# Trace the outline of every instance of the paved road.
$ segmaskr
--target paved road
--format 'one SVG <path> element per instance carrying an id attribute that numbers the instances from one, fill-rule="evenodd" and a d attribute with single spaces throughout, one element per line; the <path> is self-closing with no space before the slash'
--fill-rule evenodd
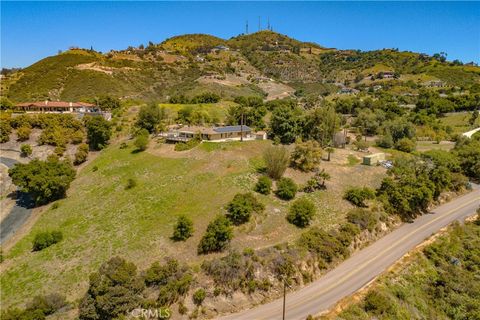
<path id="1" fill-rule="evenodd" d="M 17 191 L 17 199 L 15 204 L 12 208 L 9 214 L 1 221 L 0 226 L 0 244 L 2 244 L 7 240 L 12 237 L 19 228 L 27 221 L 31 214 L 32 210 L 34 204 L 31 198 L 28 194 Z M 14 166 L 17 161 L 13 159 L 2 157 L 0 157 L 0 162 L 10 168 Z"/>
<path id="2" fill-rule="evenodd" d="M 295 292 L 287 294 L 286 313 L 286 319 L 293 320 L 304 319 L 309 315 L 315 315 L 332 307 L 340 300 L 356 292 L 387 269 L 404 255 L 421 243 L 427 238 L 449 224 L 456 220 L 462 221 L 469 216 L 473 214 L 480 204 L 480 189 L 474 185 L 475 190 L 435 209 L 432 213 L 421 216 L 412 223 L 405 224 L 371 245 L 356 253 L 318 280 Z M 248 310 L 220 318 L 224 320 L 236 319 L 245 320 L 270 319 L 282 319 L 282 298 L 270 303 Z"/>

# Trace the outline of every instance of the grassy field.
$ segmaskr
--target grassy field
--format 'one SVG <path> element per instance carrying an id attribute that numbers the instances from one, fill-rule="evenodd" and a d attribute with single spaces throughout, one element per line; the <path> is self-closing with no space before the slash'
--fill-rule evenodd
<path id="1" fill-rule="evenodd" d="M 458 134 L 466 132 L 472 129 L 468 122 L 471 117 L 471 113 L 467 112 L 462 112 L 460 113 L 455 113 L 449 114 L 442 118 L 440 118 L 440 121 L 444 124 L 452 127 L 454 133 L 458 133 Z M 476 124 L 476 125 L 480 125 L 480 121 L 478 118 Z"/>
<path id="2" fill-rule="evenodd" d="M 170 103 L 159 104 L 160 108 L 165 108 L 169 112 L 172 119 L 176 118 L 180 109 L 188 107 L 192 108 L 192 110 L 198 109 L 199 110 L 205 111 L 209 114 L 212 119 L 218 119 L 222 122 L 224 121 L 229 107 L 236 104 L 231 101 L 222 101 L 217 103 L 197 104 L 168 104 Z"/>
<path id="3" fill-rule="evenodd" d="M 132 148 L 120 149 L 118 145 L 110 146 L 82 170 L 72 185 L 67 198 L 60 201 L 58 209 L 49 209 L 43 212 L 33 229 L 6 254 L 6 260 L 1 265 L 2 306 L 6 307 L 23 303 L 34 294 L 54 292 L 63 292 L 73 302 L 83 295 L 87 288 L 89 274 L 110 257 L 120 255 L 134 262 L 141 270 L 168 255 L 192 264 L 200 263 L 203 258 L 196 255 L 196 247 L 209 221 L 216 215 L 223 212 L 223 207 L 238 192 L 251 191 L 257 178 L 259 169 L 263 167 L 262 152 L 269 142 L 263 141 L 220 143 L 205 143 L 192 150 L 176 153 L 171 145 L 158 144 L 153 141 L 147 151 L 142 153 L 132 153 Z M 332 162 L 323 162 L 322 166 L 333 176 L 326 191 L 319 191 L 308 195 L 316 204 L 318 213 L 313 224 L 328 228 L 343 221 L 345 212 L 352 206 L 341 198 L 348 181 L 355 181 L 351 184 L 377 186 L 385 172 L 383 168 L 355 165 L 351 158 L 360 155 L 348 150 L 339 150 L 332 155 Z M 256 216 L 248 223 L 235 229 L 235 238 L 230 246 L 235 249 L 247 247 L 257 248 L 295 239 L 302 230 L 286 223 L 285 216 L 289 203 L 270 196 L 258 196 L 267 208 L 262 215 Z M 195 228 L 194 236 L 184 243 L 175 243 L 170 240 L 173 225 L 179 214 L 185 214 L 193 219 Z M 31 242 L 37 232 L 52 229 L 62 230 L 64 237 L 63 241 L 40 252 L 31 252 Z M 289 169 L 285 175 L 294 178 L 299 184 L 305 182 L 310 175 Z M 125 187 L 129 178 L 133 178 L 138 182 L 136 187 L 126 191 Z"/>

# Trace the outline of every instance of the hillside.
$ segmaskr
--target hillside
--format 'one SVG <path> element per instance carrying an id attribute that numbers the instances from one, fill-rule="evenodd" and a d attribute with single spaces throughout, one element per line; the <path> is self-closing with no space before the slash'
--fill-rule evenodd
<path id="1" fill-rule="evenodd" d="M 254 95 L 264 97 L 286 97 L 295 90 L 286 89 L 287 95 L 275 95 L 276 87 L 270 91 L 269 87 L 260 85 L 264 82 L 287 85 L 296 89 L 310 87 L 312 83 L 332 84 L 337 83 L 358 87 L 372 85 L 381 80 L 373 80 L 384 71 L 396 73 L 395 79 L 387 79 L 389 84 L 400 86 L 411 80 L 414 84 L 421 85 L 430 80 L 440 80 L 448 86 L 468 86 L 480 83 L 480 67 L 448 62 L 422 54 L 387 49 L 367 52 L 331 49 L 312 43 L 299 41 L 271 31 L 262 31 L 247 35 L 242 35 L 226 40 L 209 35 L 195 34 L 172 37 L 159 44 L 150 43 L 146 46 L 130 47 L 121 51 L 113 51 L 103 54 L 90 50 L 74 49 L 43 59 L 28 67 L 8 75 L 2 81 L 2 94 L 15 102 L 49 99 L 54 100 L 72 100 L 87 99 L 102 95 L 110 95 L 124 99 L 167 100 L 169 96 L 180 94 L 193 95 L 210 90 L 228 99 L 242 95 Z M 310 92 L 325 95 L 325 86 Z M 337 91 L 330 88 L 326 94 Z M 219 45 L 227 48 L 215 49 Z"/>

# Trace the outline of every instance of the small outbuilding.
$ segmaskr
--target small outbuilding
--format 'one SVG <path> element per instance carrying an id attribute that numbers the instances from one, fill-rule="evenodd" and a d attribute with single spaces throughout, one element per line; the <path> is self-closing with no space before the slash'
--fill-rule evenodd
<path id="1" fill-rule="evenodd" d="M 267 133 L 264 131 L 257 131 L 255 134 L 255 139 L 258 140 L 267 140 Z"/>
<path id="2" fill-rule="evenodd" d="M 385 153 L 377 153 L 369 155 L 363 157 L 363 164 L 371 166 L 376 165 L 381 161 L 384 161 L 385 159 Z"/>

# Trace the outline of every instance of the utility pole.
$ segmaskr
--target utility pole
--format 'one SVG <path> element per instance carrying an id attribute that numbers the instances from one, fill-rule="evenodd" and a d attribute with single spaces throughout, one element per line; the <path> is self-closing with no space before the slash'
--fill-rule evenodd
<path id="1" fill-rule="evenodd" d="M 243 121 L 244 113 L 243 115 L 243 110 L 242 108 L 241 119 L 241 126 L 240 124 L 241 128 L 241 140 L 239 141 L 243 142 Z"/>
<path id="2" fill-rule="evenodd" d="M 246 22 L 246 34 L 248 34 L 248 19 Z"/>
<path id="3" fill-rule="evenodd" d="M 283 299 L 283 314 L 282 319 L 285 320 L 286 308 L 286 278 L 284 278 Z"/>
<path id="4" fill-rule="evenodd" d="M 267 19 L 267 30 L 270 30 L 270 25 L 269 16 Z"/>
<path id="5" fill-rule="evenodd" d="M 259 15 L 258 20 L 258 31 L 262 30 L 261 29 L 261 19 Z"/>

